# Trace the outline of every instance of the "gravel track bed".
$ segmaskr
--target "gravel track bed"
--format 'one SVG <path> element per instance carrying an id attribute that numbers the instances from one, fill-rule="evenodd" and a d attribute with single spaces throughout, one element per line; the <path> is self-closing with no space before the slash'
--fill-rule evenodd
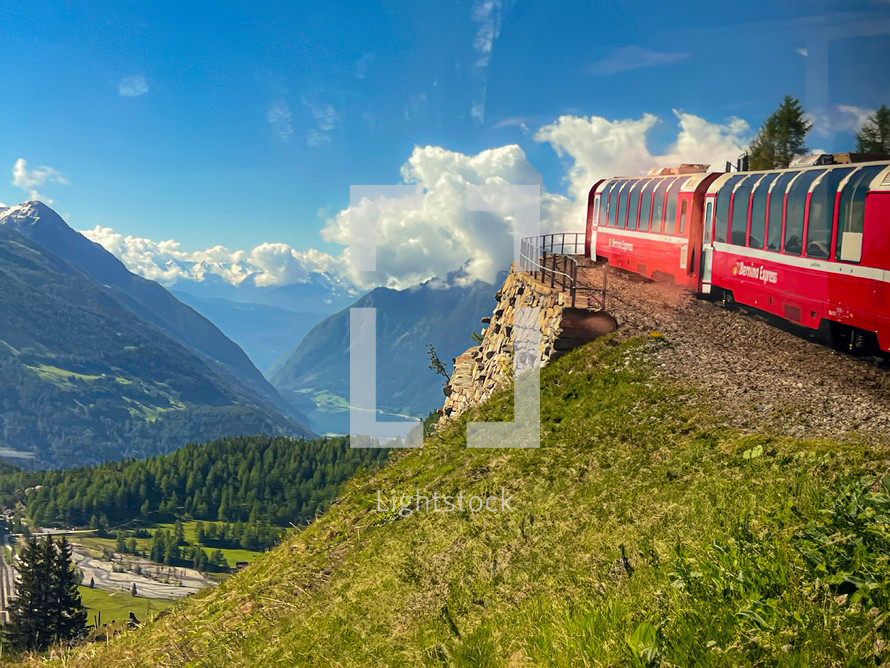
<path id="1" fill-rule="evenodd" d="M 613 269 L 609 271 L 607 309 L 619 322 L 619 335 L 626 336 L 659 331 L 669 343 L 657 352 L 658 362 L 667 377 L 691 383 L 702 391 L 703 398 L 734 426 L 745 430 L 773 432 L 796 437 L 842 439 L 864 437 L 890 443 L 890 374 L 887 360 L 857 358 L 837 351 L 815 340 L 806 330 L 788 331 L 766 320 L 767 316 L 747 309 L 727 309 L 719 303 L 697 297 L 673 285 L 649 282 Z M 582 266 L 578 281 L 595 287 L 602 284 L 602 266 Z"/>

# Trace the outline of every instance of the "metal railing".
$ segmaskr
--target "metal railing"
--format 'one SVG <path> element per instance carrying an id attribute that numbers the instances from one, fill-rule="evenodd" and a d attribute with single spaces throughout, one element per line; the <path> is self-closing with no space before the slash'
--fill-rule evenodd
<path id="1" fill-rule="evenodd" d="M 578 284 L 578 262 L 575 256 L 583 256 L 585 251 L 585 234 L 578 232 L 565 232 L 521 238 L 520 259 L 520 270 L 532 274 L 536 280 L 554 289 L 558 286 L 563 291 L 570 292 L 571 306 L 575 308 L 577 295 L 580 291 L 588 294 L 588 301 L 592 298 L 597 302 L 600 309 L 605 309 L 606 278 L 605 271 L 602 288 Z"/>

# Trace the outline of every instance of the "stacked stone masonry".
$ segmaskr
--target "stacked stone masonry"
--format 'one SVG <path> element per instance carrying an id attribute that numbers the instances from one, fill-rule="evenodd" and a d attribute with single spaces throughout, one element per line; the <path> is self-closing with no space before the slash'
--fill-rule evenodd
<path id="1" fill-rule="evenodd" d="M 559 354 L 573 348 L 583 341 L 576 339 L 577 333 L 566 331 L 564 320 L 568 311 L 580 311 L 580 309 L 568 309 L 569 295 L 534 280 L 532 276 L 511 269 L 501 289 L 495 294 L 496 306 L 490 318 L 483 319 L 483 341 L 454 359 L 454 370 L 450 382 L 444 389 L 446 399 L 441 414 L 440 426 L 446 424 L 472 407 L 483 403 L 512 380 L 514 341 L 513 334 L 514 314 L 517 308 L 540 308 L 540 330 L 542 335 L 539 354 L 542 367 Z"/>

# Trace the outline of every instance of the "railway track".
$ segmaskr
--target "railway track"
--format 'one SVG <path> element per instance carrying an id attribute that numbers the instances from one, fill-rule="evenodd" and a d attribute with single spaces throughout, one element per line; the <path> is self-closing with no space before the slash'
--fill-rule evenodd
<path id="1" fill-rule="evenodd" d="M 669 284 L 645 282 L 611 269 L 609 275 L 608 310 L 619 322 L 619 336 L 649 335 L 657 331 L 667 344 L 660 346 L 655 358 L 663 374 L 695 388 L 729 423 L 747 430 L 795 436 L 840 439 L 863 437 L 890 445 L 890 379 L 885 360 L 859 358 L 839 352 L 798 332 L 776 326 L 764 317 L 724 307 Z M 587 261 L 579 270 L 579 280 L 601 285 L 603 267 Z"/>

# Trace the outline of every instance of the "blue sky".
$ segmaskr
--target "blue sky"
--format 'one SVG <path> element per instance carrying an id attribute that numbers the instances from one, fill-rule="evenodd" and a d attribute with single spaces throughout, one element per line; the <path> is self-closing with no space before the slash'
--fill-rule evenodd
<path id="1" fill-rule="evenodd" d="M 676 109 L 717 125 L 734 116 L 747 121 L 753 132 L 787 92 L 798 97 L 820 118 L 809 145 L 828 150 L 850 149 L 857 115 L 890 101 L 890 2 L 685 3 L 639 2 L 594 3 L 475 0 L 428 2 L 42 2 L 6 0 L 0 12 L 0 169 L 0 202 L 17 203 L 33 187 L 79 230 L 102 226 L 122 235 L 179 242 L 182 248 L 195 251 L 218 245 L 247 250 L 269 241 L 337 255 L 341 245 L 318 236 L 327 219 L 348 206 L 350 184 L 396 184 L 415 146 L 434 146 L 467 155 L 517 143 L 549 193 L 573 196 L 569 168 L 584 161 L 565 139 L 562 155 L 536 132 L 562 116 L 639 120 L 649 113 L 658 118 L 644 134 L 648 155 L 665 155 L 678 137 Z M 13 165 L 22 159 L 24 172 L 18 188 L 11 183 Z"/>

